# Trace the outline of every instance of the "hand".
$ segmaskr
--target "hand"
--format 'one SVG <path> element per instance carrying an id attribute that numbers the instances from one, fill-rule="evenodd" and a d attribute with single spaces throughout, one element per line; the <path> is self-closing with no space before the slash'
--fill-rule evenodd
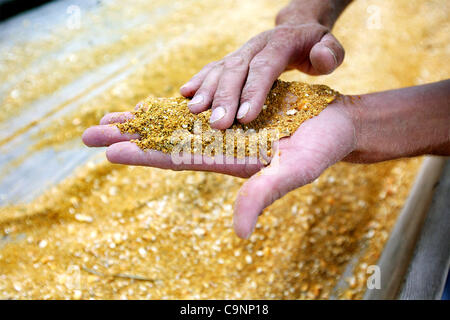
<path id="1" fill-rule="evenodd" d="M 303 123 L 300 127 L 291 137 L 282 139 L 274 146 L 277 151 L 269 166 L 265 167 L 260 163 L 256 164 L 208 164 L 206 160 L 199 164 L 173 164 L 171 155 L 153 150 L 143 151 L 135 144 L 128 140 L 138 138 L 138 136 L 121 134 L 119 128 L 107 124 L 122 122 L 131 117 L 132 113 L 114 113 L 106 115 L 101 121 L 99 126 L 92 127 L 86 130 L 83 135 L 83 140 L 86 145 L 93 147 L 107 146 L 106 155 L 109 161 L 121 164 L 151 166 L 164 169 L 213 171 L 241 177 L 251 177 L 244 184 L 238 194 L 234 210 L 234 230 L 240 238 L 248 238 L 254 229 L 258 217 L 266 207 L 288 192 L 311 182 L 317 178 L 326 168 L 342 159 L 355 149 L 356 143 L 354 121 L 346 102 L 347 97 L 340 97 L 317 116 Z"/>
<path id="2" fill-rule="evenodd" d="M 228 55 L 221 60 L 211 63 L 206 66 L 180 89 L 181 94 L 186 97 L 193 97 L 189 105 L 190 110 L 194 113 L 199 113 L 211 107 L 213 111 L 210 119 L 211 127 L 218 129 L 225 129 L 231 126 L 236 117 L 241 123 L 247 123 L 255 119 L 261 111 L 266 97 L 273 83 L 284 70 L 296 69 L 312 75 L 328 74 L 335 70 L 342 62 L 344 58 L 344 49 L 326 27 L 318 23 L 313 22 L 304 24 L 292 24 L 280 25 L 271 30 L 261 33 L 253 38 L 236 51 Z"/>

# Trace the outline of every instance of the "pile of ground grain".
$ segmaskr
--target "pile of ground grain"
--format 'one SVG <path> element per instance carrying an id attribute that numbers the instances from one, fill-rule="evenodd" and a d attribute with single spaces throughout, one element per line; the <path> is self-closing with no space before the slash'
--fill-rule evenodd
<path id="1" fill-rule="evenodd" d="M 206 148 L 214 141 L 220 141 L 222 151 L 226 152 L 226 134 L 231 132 L 224 130 L 215 130 L 210 127 L 209 120 L 211 113 L 210 109 L 196 115 L 190 112 L 187 105 L 189 100 L 181 97 L 173 98 L 158 98 L 150 97 L 139 104 L 133 118 L 124 123 L 116 124 L 122 133 L 138 134 L 141 138 L 133 141 L 142 149 L 151 149 L 169 153 L 175 150 L 176 145 L 183 141 L 191 143 L 201 134 L 203 135 L 201 148 L 197 148 L 193 143 L 190 149 L 193 154 L 215 155 L 214 149 Z M 235 137 L 243 136 L 245 143 L 245 156 L 253 155 L 249 141 L 251 134 L 256 135 L 256 141 L 266 140 L 270 142 L 293 134 L 303 122 L 317 115 L 338 96 L 337 92 L 324 85 L 310 85 L 299 82 L 285 82 L 277 79 L 268 95 L 262 111 L 256 119 L 247 124 L 241 124 L 236 121 L 231 128 L 234 135 L 233 141 L 239 140 Z M 234 146 L 234 156 L 240 156 L 237 143 Z M 205 139 L 205 133 L 213 133 L 208 135 L 209 139 Z M 208 149 L 211 154 L 205 154 Z"/>

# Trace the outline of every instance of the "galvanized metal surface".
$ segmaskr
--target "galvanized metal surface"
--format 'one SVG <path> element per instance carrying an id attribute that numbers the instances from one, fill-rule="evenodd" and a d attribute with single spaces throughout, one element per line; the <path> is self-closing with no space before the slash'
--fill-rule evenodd
<path id="1" fill-rule="evenodd" d="M 441 299 L 446 279 L 450 266 L 450 161 L 446 159 L 446 164 L 438 182 L 434 187 L 434 193 L 431 205 L 422 228 L 421 227 L 420 235 L 398 296 L 401 299 Z"/>
<path id="2" fill-rule="evenodd" d="M 38 120 L 38 123 L 0 147 L 0 205 L 5 205 L 9 203 L 26 202 L 31 200 L 50 186 L 54 185 L 72 173 L 75 168 L 86 162 L 92 157 L 103 152 L 102 150 L 85 148 L 80 142 L 62 150 L 46 149 L 34 152 L 32 156 L 24 157 L 34 142 L 32 136 L 53 121 L 71 112 L 90 99 L 100 94 L 141 66 L 155 57 L 161 48 L 161 44 L 158 39 L 154 39 L 139 52 L 133 52 L 133 57 L 139 56 L 139 64 L 129 65 L 130 56 L 126 54 L 108 64 L 90 70 L 77 79 L 48 96 L 35 102 L 15 117 L 0 124 L 0 140 Z M 0 45 L 5 51 L 16 42 L 44 39 L 56 26 L 64 28 L 68 18 L 67 9 L 71 6 L 78 5 L 83 15 L 89 13 L 93 15 L 101 9 L 101 4 L 96 0 L 82 1 L 70 1 L 62 0 L 53 2 L 20 15 L 1 23 L 0 32 Z M 81 32 L 62 48 L 48 52 L 42 59 L 59 59 L 65 55 L 67 48 L 81 48 L 87 44 L 91 46 L 116 40 L 120 35 L 121 28 L 125 29 L 152 15 L 158 16 L 166 14 L 173 9 L 168 5 L 154 12 L 146 13 L 134 21 L 124 21 L 120 24 L 106 21 L 88 32 Z M 24 70 L 17 70 L 17 74 L 11 75 L 8 83 L 0 84 L 0 94 L 4 93 L 6 88 L 16 81 L 20 81 L 26 72 L 39 68 L 39 64 L 35 64 Z M 23 28 L 25 22 L 33 27 Z M 21 162 L 20 166 L 15 166 L 16 162 Z M 170 46 L 169 40 L 165 45 Z"/>
<path id="3" fill-rule="evenodd" d="M 436 185 L 440 178 L 445 161 L 445 159 L 437 157 L 427 157 L 423 164 L 408 198 L 400 214 L 397 222 L 384 249 L 381 257 L 378 263 L 381 273 L 381 284 L 380 289 L 367 289 L 364 299 L 394 299 L 398 296 L 401 285 L 405 278 L 406 273 L 411 261 L 411 257 L 417 244 L 417 240 L 421 232 Z M 437 263 L 441 263 L 438 261 L 429 261 L 430 264 Z M 419 282 L 425 280 L 418 278 Z M 441 277 L 438 274 L 433 276 Z M 440 248 L 445 250 L 445 246 Z M 437 293 L 432 293 L 433 297 Z M 402 295 L 402 298 L 408 298 Z"/>

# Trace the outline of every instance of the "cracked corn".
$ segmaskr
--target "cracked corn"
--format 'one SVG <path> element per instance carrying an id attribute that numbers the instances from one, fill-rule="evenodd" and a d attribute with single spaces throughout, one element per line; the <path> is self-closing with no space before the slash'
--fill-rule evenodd
<path id="1" fill-rule="evenodd" d="M 245 139 L 245 156 L 249 155 L 251 151 L 248 132 L 254 132 L 259 142 L 263 139 L 263 131 L 270 143 L 276 139 L 292 135 L 303 122 L 317 115 L 330 103 L 337 97 L 338 93 L 324 85 L 310 85 L 298 82 L 288 82 L 277 80 L 269 93 L 262 111 L 256 119 L 245 125 L 236 122 L 231 128 L 234 133 L 233 138 L 235 142 L 241 137 Z M 209 122 L 211 113 L 210 109 L 197 115 L 191 113 L 187 106 L 189 100 L 185 98 L 149 98 L 138 104 L 138 110 L 133 112 L 134 118 L 116 125 L 123 133 L 138 134 L 140 138 L 133 141 L 142 149 L 149 149 L 158 150 L 170 154 L 180 139 L 174 139 L 174 133 L 178 131 L 183 133 L 183 138 L 192 141 L 206 132 L 214 132 L 219 133 L 219 138 L 221 151 L 225 153 L 226 143 L 228 143 L 225 130 L 220 131 L 211 129 Z M 206 139 L 201 139 L 202 143 L 201 150 L 203 154 L 211 142 Z M 234 145 L 234 156 L 239 156 L 237 145 Z M 199 150 L 189 148 L 195 153 Z"/>
<path id="2" fill-rule="evenodd" d="M 420 159 L 393 161 L 374 166 L 357 166 L 341 163 L 330 168 L 314 183 L 290 193 L 265 210 L 249 240 L 238 239 L 232 229 L 233 201 L 244 180 L 224 175 L 200 172 L 176 172 L 138 167 L 119 166 L 106 163 L 90 164 L 75 175 L 29 204 L 0 208 L 0 298 L 81 299 L 195 299 L 199 298 L 212 299 L 299 299 L 328 298 L 332 296 L 358 298 L 364 293 L 367 274 L 364 266 L 358 269 L 355 283 L 348 292 L 335 293 L 333 289 L 350 260 L 361 254 L 359 266 L 375 264 L 412 184 Z"/>

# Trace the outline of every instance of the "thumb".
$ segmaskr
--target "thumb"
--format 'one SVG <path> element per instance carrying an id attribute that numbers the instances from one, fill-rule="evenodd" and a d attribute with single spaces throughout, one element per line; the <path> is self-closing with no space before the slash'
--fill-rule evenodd
<path id="1" fill-rule="evenodd" d="M 266 167 L 246 181 L 238 193 L 235 204 L 233 224 L 235 232 L 240 238 L 247 239 L 252 233 L 256 225 L 258 217 L 266 207 L 290 191 L 313 181 L 319 175 L 321 171 L 319 167 L 314 168 L 310 167 L 308 168 L 295 166 L 288 160 L 282 164 L 274 165 L 277 160 L 278 154 L 272 160 L 270 166 Z M 297 168 L 294 173 L 292 168 Z"/>
<path id="2" fill-rule="evenodd" d="M 337 67 L 341 65 L 344 59 L 345 51 L 343 47 L 335 37 L 330 33 L 328 33 L 323 36 L 321 40 L 313 46 L 310 52 L 310 61 L 312 66 L 314 70 L 317 74 L 328 74 L 334 71 Z"/>

